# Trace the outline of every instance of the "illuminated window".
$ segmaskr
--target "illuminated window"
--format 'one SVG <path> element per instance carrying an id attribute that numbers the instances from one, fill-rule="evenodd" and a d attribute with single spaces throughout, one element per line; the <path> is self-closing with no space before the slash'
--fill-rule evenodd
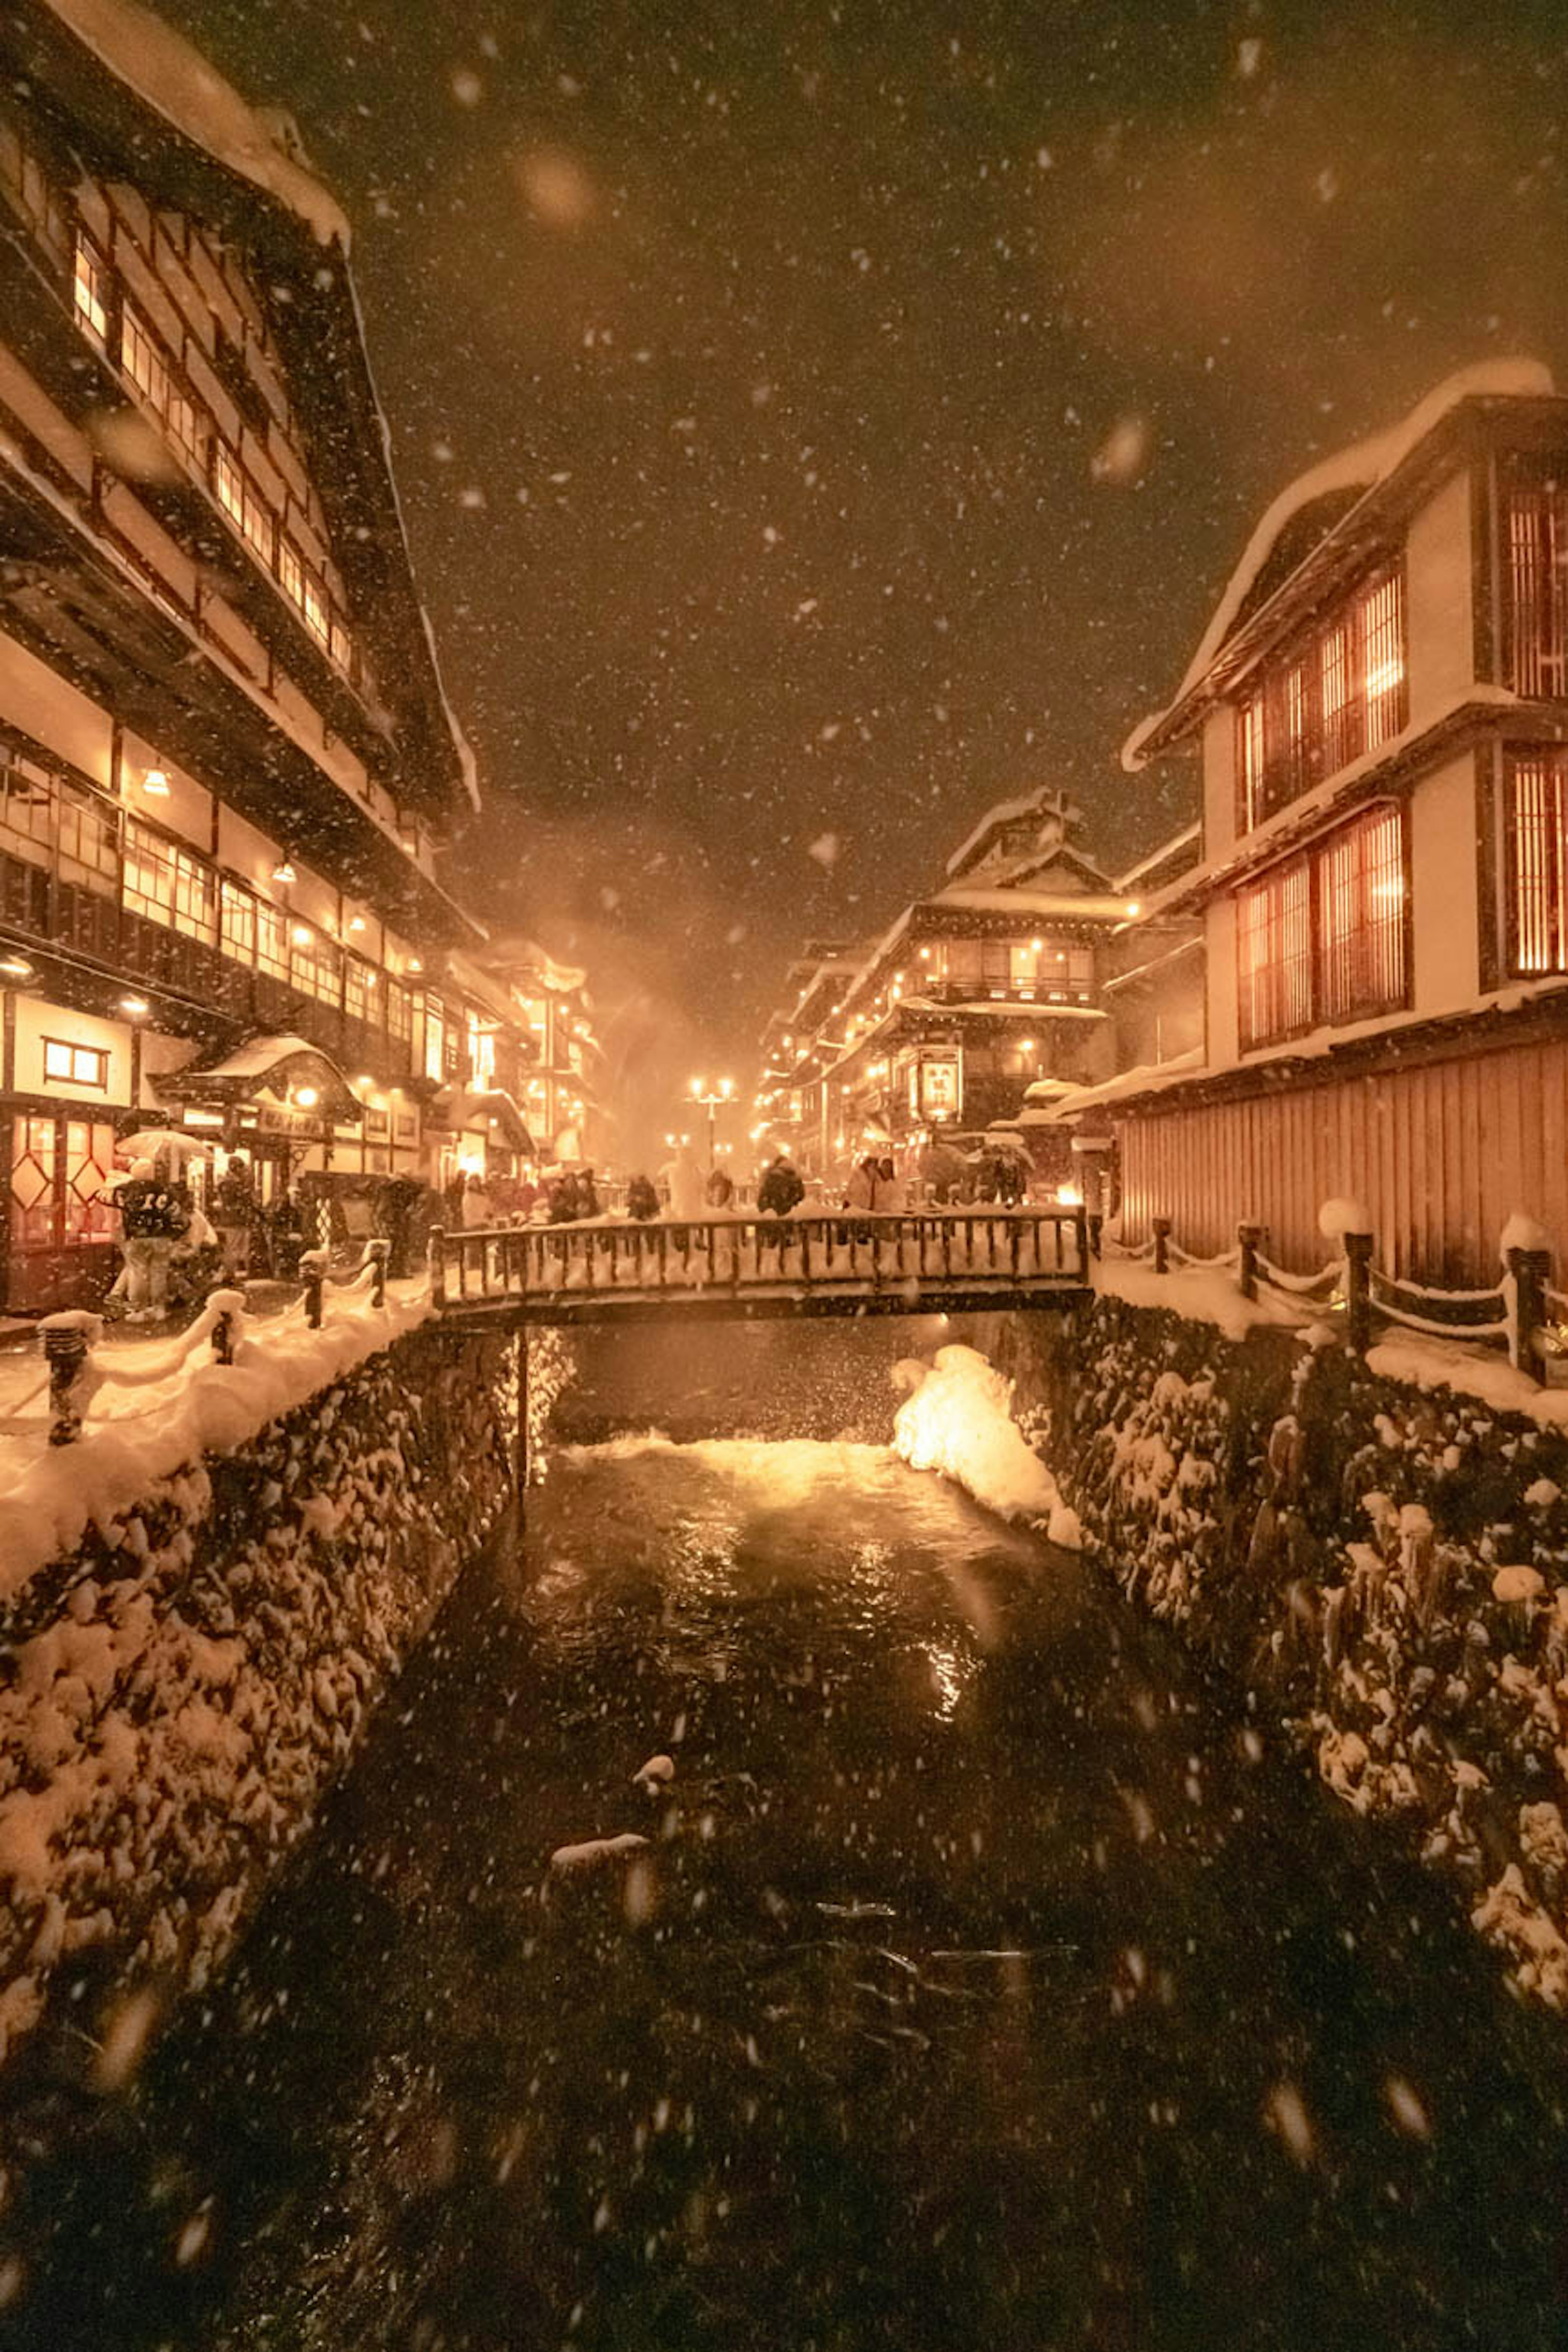
<path id="1" fill-rule="evenodd" d="M 257 943 L 257 902 L 247 890 L 226 879 L 220 886 L 220 946 L 224 954 L 247 966 L 255 965 Z"/>
<path id="2" fill-rule="evenodd" d="M 234 521 L 240 523 L 243 512 L 243 478 L 237 460 L 226 443 L 219 440 L 214 446 L 214 488 L 219 503 Z"/>
<path id="3" fill-rule="evenodd" d="M 116 895 L 120 880 L 119 819 L 114 808 L 83 787 L 62 780 L 58 787 L 58 869 L 61 881 L 107 896 Z"/>
<path id="4" fill-rule="evenodd" d="M 1562 460 L 1515 458 L 1510 467 L 1506 497 L 1509 572 L 1506 614 L 1509 683 L 1518 694 L 1539 698 L 1561 698 L 1568 694 L 1568 468 Z"/>
<path id="5" fill-rule="evenodd" d="M 1268 667 L 1237 713 L 1236 803 L 1237 831 L 1244 835 L 1313 784 L 1394 738 L 1407 722 L 1405 600 L 1402 575 L 1390 571 L 1362 591 L 1352 606 L 1320 631 L 1307 655 Z"/>
<path id="6" fill-rule="evenodd" d="M 1405 1000 L 1404 824 L 1399 810 L 1381 808 L 1334 835 L 1315 857 L 1319 926 L 1317 1018 L 1331 1022 L 1394 1008 Z"/>
<path id="7" fill-rule="evenodd" d="M 79 1045 L 63 1040 L 46 1038 L 43 1042 L 43 1075 L 47 1083 L 65 1083 L 100 1091 L 108 1090 L 110 1058 L 108 1050 Z"/>
<path id="8" fill-rule="evenodd" d="M 1407 996 L 1404 823 L 1401 811 L 1383 807 L 1331 835 L 1310 854 L 1271 872 L 1237 898 L 1239 1032 L 1244 1050 L 1296 1034 L 1317 1024 L 1368 1016 L 1403 1005 Z"/>
<path id="9" fill-rule="evenodd" d="M 334 943 L 304 925 L 294 925 L 290 936 L 290 983 L 299 991 L 333 1007 L 341 1004 L 342 993 L 342 954 Z"/>
<path id="10" fill-rule="evenodd" d="M 479 1015 L 469 1013 L 467 1024 L 468 1065 L 472 1080 L 477 1084 L 486 1086 L 493 1085 L 495 1071 L 495 1034 L 493 1027 L 488 1026 Z M 575 1066 L 581 1067 L 581 1052 L 574 1048 L 576 1055 Z"/>
<path id="11" fill-rule="evenodd" d="M 304 574 L 302 560 L 295 544 L 285 536 L 279 535 L 277 551 L 277 567 L 279 580 L 286 594 L 296 604 L 302 607 L 304 599 Z"/>
<path id="12" fill-rule="evenodd" d="M 1264 707 L 1262 696 L 1258 694 L 1242 706 L 1238 714 L 1237 762 L 1237 831 L 1247 834 L 1259 822 L 1263 813 L 1264 769 Z"/>
<path id="13" fill-rule="evenodd" d="M 121 329 L 121 357 L 125 373 L 161 416 L 166 415 L 169 407 L 171 387 L 169 371 L 148 327 L 132 303 L 122 303 Z"/>
<path id="14" fill-rule="evenodd" d="M 240 523 L 243 535 L 269 568 L 272 562 L 275 535 L 274 520 L 271 511 L 248 478 L 245 478 L 242 482 Z"/>
<path id="15" fill-rule="evenodd" d="M 446 1035 L 442 1009 L 437 999 L 426 997 L 425 1010 L 424 1068 L 426 1076 L 438 1082 L 444 1078 Z"/>
<path id="16" fill-rule="evenodd" d="M 1358 606 L 1357 618 L 1362 656 L 1362 684 L 1364 710 L 1364 749 L 1372 749 L 1397 735 L 1405 720 L 1405 659 L 1402 584 L 1398 574 L 1391 574 L 1365 593 Z"/>
<path id="17" fill-rule="evenodd" d="M 388 979 L 385 989 L 386 1024 L 389 1036 L 407 1047 L 411 1046 L 413 1029 L 413 1001 L 410 992 L 398 982 Z"/>
<path id="18" fill-rule="evenodd" d="M 1353 637 L 1348 624 L 1340 621 L 1325 630 L 1319 643 L 1319 686 L 1323 748 L 1322 772 L 1331 773 L 1348 763 L 1352 755 L 1348 723 L 1351 706 Z"/>
<path id="19" fill-rule="evenodd" d="M 302 609 L 308 627 L 323 645 L 327 645 L 330 638 L 330 621 L 329 611 L 320 582 L 313 573 L 307 571 L 304 576 L 302 598 Z"/>
<path id="20" fill-rule="evenodd" d="M 50 865 L 56 829 L 57 787 L 49 772 L 18 752 L 0 755 L 0 851 L 43 868 Z"/>
<path id="21" fill-rule="evenodd" d="M 1239 1039 L 1244 1049 L 1307 1027 L 1311 1016 L 1310 876 L 1307 861 L 1300 860 L 1274 872 L 1237 898 Z"/>
<path id="22" fill-rule="evenodd" d="M 376 973 L 363 958 L 350 954 L 345 961 L 345 991 L 344 1008 L 350 1016 L 361 1021 L 374 1021 L 377 1017 Z"/>
<path id="23" fill-rule="evenodd" d="M 1518 977 L 1568 971 L 1568 754 L 1559 749 L 1509 755 L 1505 762 L 1506 861 L 1510 971 Z"/>
<path id="24" fill-rule="evenodd" d="M 76 243 L 73 289 L 74 305 L 78 321 L 101 344 L 108 342 L 109 275 L 106 265 L 89 239 L 79 232 Z"/>
<path id="25" fill-rule="evenodd" d="M 285 912 L 266 901 L 256 901 L 258 969 L 274 979 L 288 981 L 290 972 L 289 922 Z"/>

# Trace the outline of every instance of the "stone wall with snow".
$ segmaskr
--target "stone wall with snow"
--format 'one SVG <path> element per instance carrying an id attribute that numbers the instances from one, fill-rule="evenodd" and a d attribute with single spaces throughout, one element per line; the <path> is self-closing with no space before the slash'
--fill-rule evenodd
<path id="1" fill-rule="evenodd" d="M 1103 1297 L 1071 1334 L 1028 1317 L 1008 1318 L 984 1339 L 1016 1382 L 1019 1420 L 1046 1451 L 1081 1520 L 1084 1538 L 1131 1599 L 1235 1675 L 1308 1746 L 1327 1785 L 1361 1813 L 1393 1819 L 1425 1857 L 1460 1884 L 1477 1926 L 1500 1947 L 1520 1986 L 1563 2009 L 1568 2000 L 1568 1433 L 1464 1394 L 1417 1389 L 1378 1375 L 1337 1346 L 1311 1352 L 1285 1332 L 1257 1329 L 1240 1340 L 1171 1313 Z"/>
<path id="2" fill-rule="evenodd" d="M 137 1504 L 33 1575 L 0 1612 L 0 2055 L 35 2033 L 35 2053 L 50 2050 L 49 2023 L 92 2035 L 124 1989 L 161 1999 L 202 1980 L 232 1945 L 239 1921 L 348 1755 L 368 1708 L 416 1641 L 460 1568 L 489 1534 L 511 1497 L 518 1388 L 515 1348 L 506 1340 L 424 1329 L 401 1338 L 230 1452 L 195 1458 L 157 1481 Z"/>

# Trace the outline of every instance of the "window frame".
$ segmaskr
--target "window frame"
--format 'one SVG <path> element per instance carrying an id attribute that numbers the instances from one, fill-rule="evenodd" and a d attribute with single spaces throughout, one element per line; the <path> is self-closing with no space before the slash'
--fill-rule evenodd
<path id="1" fill-rule="evenodd" d="M 46 1085 L 65 1084 L 108 1094 L 111 1056 L 108 1047 L 92 1046 L 45 1034 L 41 1040 L 43 1077 Z M 64 1055 L 65 1068 L 50 1068 L 50 1055 Z M 90 1076 L 78 1066 L 79 1062 L 90 1066 Z"/>
<path id="2" fill-rule="evenodd" d="M 1237 1051 L 1244 1056 L 1322 1028 L 1377 1018 L 1409 1007 L 1413 969 L 1410 873 L 1410 831 L 1404 803 L 1382 799 L 1372 803 L 1235 891 Z M 1381 857 L 1367 855 L 1378 831 L 1391 829 L 1392 837 Z M 1384 890 L 1391 890 L 1392 916 L 1372 911 Z M 1351 918 L 1330 930 L 1330 908 Z M 1262 955 L 1249 955 L 1249 949 L 1266 934 L 1268 947 Z M 1368 974 L 1387 978 L 1384 988 L 1366 984 Z"/>

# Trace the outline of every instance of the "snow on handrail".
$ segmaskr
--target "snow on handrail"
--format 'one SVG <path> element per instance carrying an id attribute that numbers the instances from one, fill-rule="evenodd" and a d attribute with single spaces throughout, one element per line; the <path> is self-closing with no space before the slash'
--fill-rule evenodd
<path id="1" fill-rule="evenodd" d="M 1172 1238 L 1168 1238 L 1167 1246 L 1170 1255 L 1187 1267 L 1199 1270 L 1221 1270 L 1239 1265 L 1241 1254 L 1238 1244 L 1212 1257 L 1200 1257 L 1188 1253 Z"/>
<path id="2" fill-rule="evenodd" d="M 1259 1274 L 1280 1291 L 1305 1296 L 1341 1276 L 1342 1261 L 1331 1261 L 1312 1274 L 1296 1275 L 1277 1265 L 1259 1251 L 1255 1255 Z"/>
<path id="3" fill-rule="evenodd" d="M 1425 1286 L 1405 1277 L 1392 1276 L 1375 1266 L 1371 1269 L 1371 1277 L 1374 1286 L 1387 1290 L 1402 1292 L 1411 1297 L 1446 1304 L 1487 1304 L 1500 1307 L 1504 1300 L 1500 1285 L 1477 1289 L 1449 1289 Z"/>
<path id="4" fill-rule="evenodd" d="M 1410 1312 L 1385 1303 L 1379 1303 L 1376 1311 L 1380 1316 L 1403 1327 L 1428 1336 L 1466 1342 L 1479 1338 L 1509 1337 L 1512 1327 L 1507 1316 L 1483 1323 L 1447 1323 Z"/>

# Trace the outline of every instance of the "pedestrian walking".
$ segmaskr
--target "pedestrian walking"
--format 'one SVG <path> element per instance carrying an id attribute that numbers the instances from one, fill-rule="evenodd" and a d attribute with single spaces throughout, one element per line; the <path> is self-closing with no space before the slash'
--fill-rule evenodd
<path id="1" fill-rule="evenodd" d="M 805 1197 L 805 1183 L 786 1154 L 780 1152 L 764 1172 L 757 1195 L 757 1206 L 760 1213 L 782 1216 L 788 1215 Z"/>
<path id="2" fill-rule="evenodd" d="M 142 1159 L 133 1163 L 128 1180 L 116 1190 L 115 1203 L 121 1221 L 129 1321 L 142 1323 L 158 1320 L 167 1309 L 170 1266 L 176 1246 L 191 1228 L 193 1207 L 189 1188 L 158 1171 L 153 1161 Z"/>
<path id="3" fill-rule="evenodd" d="M 258 1206 L 250 1164 L 241 1153 L 233 1154 L 213 1190 L 213 1223 L 216 1229 L 224 1278 L 231 1283 L 242 1281 L 249 1271 L 252 1243 L 257 1223 Z"/>
<path id="4" fill-rule="evenodd" d="M 657 1220 L 660 1212 L 658 1194 L 653 1182 L 647 1175 L 639 1174 L 631 1178 L 627 1190 L 626 1205 L 628 1217 L 632 1220 L 644 1223 Z"/>
<path id="5" fill-rule="evenodd" d="M 465 1232 L 489 1227 L 495 1222 L 493 1203 L 481 1177 L 476 1172 L 470 1171 L 466 1178 L 460 1200 L 460 1221 Z"/>

